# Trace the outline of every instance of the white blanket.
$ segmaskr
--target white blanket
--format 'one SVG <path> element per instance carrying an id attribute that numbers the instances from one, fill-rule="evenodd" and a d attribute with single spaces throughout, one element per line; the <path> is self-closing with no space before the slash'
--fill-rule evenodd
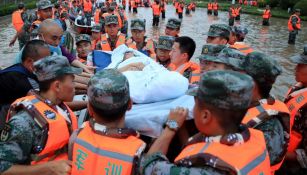
<path id="1" fill-rule="evenodd" d="M 187 79 L 177 72 L 173 72 L 169 71 L 162 66 L 157 63 L 149 57 L 135 50 L 131 49 L 124 45 L 121 45 L 113 51 L 111 59 L 112 61 L 110 65 L 106 68 L 119 68 L 123 67 L 132 63 L 137 63 L 142 62 L 145 66 L 142 71 L 127 71 L 123 73 L 127 78 L 129 82 L 130 90 L 130 95 L 134 103 L 148 103 L 157 102 L 170 99 L 176 98 L 180 96 L 184 95 L 188 88 L 189 83 Z M 123 61 L 124 53 L 127 51 L 133 51 L 135 56 Z"/>
<path id="2" fill-rule="evenodd" d="M 167 120 L 170 109 L 173 109 L 177 107 L 184 107 L 189 109 L 189 118 L 187 119 L 192 119 L 193 117 L 194 97 L 192 96 L 184 95 L 180 97 L 175 99 L 163 101 L 147 104 L 139 104 L 133 105 L 132 109 L 126 113 L 126 126 L 134 129 L 138 131 L 142 134 L 155 138 L 160 136 L 163 129 L 163 126 Z"/>

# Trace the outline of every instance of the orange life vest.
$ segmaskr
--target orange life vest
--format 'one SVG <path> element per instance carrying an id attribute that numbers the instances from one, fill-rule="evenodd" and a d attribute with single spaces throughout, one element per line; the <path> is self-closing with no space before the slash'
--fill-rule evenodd
<path id="1" fill-rule="evenodd" d="M 271 13 L 270 10 L 265 10 L 262 16 L 263 19 L 269 19 L 271 17 Z"/>
<path id="2" fill-rule="evenodd" d="M 94 131 L 89 124 L 89 122 L 86 122 L 84 127 L 78 134 L 76 138 L 73 142 L 72 150 L 72 175 L 90 175 L 111 174 L 115 174 L 128 175 L 132 174 L 134 164 L 134 160 L 137 153 L 142 146 L 144 146 L 144 142 L 135 136 L 128 136 L 125 138 L 117 138 L 109 137 Z"/>
<path id="3" fill-rule="evenodd" d="M 156 4 L 154 4 L 152 5 L 153 15 L 156 16 L 160 16 L 160 11 L 161 13 L 160 9 L 160 5 Z"/>
<path id="4" fill-rule="evenodd" d="M 44 102 L 38 99 L 35 95 L 30 95 L 32 96 L 27 96 L 16 100 L 11 106 L 10 110 L 7 117 L 7 121 L 12 117 L 11 113 L 13 110 L 22 108 L 31 114 L 32 112 L 34 119 L 38 124 L 41 128 L 48 127 L 45 134 L 49 134 L 47 140 L 43 148 L 39 153 L 32 155 L 32 160 L 31 164 L 37 164 L 49 161 L 56 160 L 68 160 L 67 148 L 70 135 L 77 127 L 77 119 L 72 111 L 66 105 L 66 108 L 70 114 L 71 126 L 68 126 L 67 122 L 63 116 Z"/>
<path id="5" fill-rule="evenodd" d="M 217 157 L 217 161 L 221 160 L 225 162 L 224 167 L 219 167 L 223 170 L 227 169 L 231 169 L 237 172 L 237 174 L 252 175 L 260 174 L 265 175 L 270 175 L 269 158 L 266 148 L 264 137 L 262 132 L 250 128 L 250 139 L 242 144 L 230 146 L 216 142 L 206 143 L 207 142 L 202 142 L 189 145 L 183 149 L 183 151 L 179 154 L 175 160 L 176 163 L 185 158 L 192 156 L 196 156 L 199 154 L 204 154 L 211 155 Z M 204 166 L 211 166 L 214 168 L 219 168 L 214 166 L 216 162 L 209 162 L 211 159 L 206 162 L 204 162 Z"/>
<path id="6" fill-rule="evenodd" d="M 239 8 L 235 8 L 236 16 L 240 16 L 241 8 L 242 7 L 237 7 Z"/>
<path id="7" fill-rule="evenodd" d="M 208 3 L 207 8 L 209 9 L 207 10 L 212 10 L 213 8 L 213 7 L 212 3 Z"/>
<path id="8" fill-rule="evenodd" d="M 98 10 L 97 8 L 95 12 L 94 19 L 95 23 L 98 24 L 100 23 L 100 13 L 101 11 L 98 7 Z"/>
<path id="9" fill-rule="evenodd" d="M 123 21 L 119 13 L 120 12 L 115 12 L 114 15 L 116 15 L 118 20 L 118 24 L 121 29 L 123 26 Z"/>
<path id="10" fill-rule="evenodd" d="M 131 6 L 132 8 L 136 8 L 136 4 L 135 0 L 131 0 Z"/>
<path id="11" fill-rule="evenodd" d="M 183 13 L 183 7 L 185 7 L 181 4 L 178 4 L 178 13 Z"/>
<path id="12" fill-rule="evenodd" d="M 230 13 L 231 16 L 229 17 L 236 17 L 237 15 L 236 14 L 236 10 L 234 8 L 230 8 L 231 14 Z"/>
<path id="13" fill-rule="evenodd" d="M 217 4 L 216 2 L 212 4 L 213 10 L 218 10 L 218 2 Z"/>
<path id="14" fill-rule="evenodd" d="M 287 99 L 287 101 L 285 102 L 290 112 L 290 119 L 291 117 L 290 124 L 291 128 L 292 128 L 294 124 L 294 120 L 297 115 L 297 114 L 301 108 L 305 106 L 307 103 L 307 88 L 304 88 L 293 92 L 289 91 Z M 290 152 L 294 152 L 299 145 L 302 139 L 302 135 L 299 133 L 293 130 L 292 132 L 291 130 L 290 140 L 288 148 L 289 153 Z"/>
<path id="15" fill-rule="evenodd" d="M 161 6 L 160 5 L 160 10 L 164 12 L 166 9 L 166 3 L 165 2 L 161 2 L 164 4 Z"/>
<path id="16" fill-rule="evenodd" d="M 151 58 L 155 59 L 156 57 L 155 49 L 153 40 L 146 37 L 145 40 L 145 48 L 148 50 L 146 50 Z M 126 45 L 130 48 L 137 50 L 138 50 L 137 47 L 135 40 L 134 42 L 132 38 L 131 38 L 126 41 Z"/>
<path id="17" fill-rule="evenodd" d="M 125 35 L 120 33 L 117 37 L 117 39 L 116 43 L 115 48 L 112 49 L 107 37 L 107 34 L 103 34 L 101 37 L 101 42 L 100 40 L 101 47 L 103 51 L 112 51 L 119 46 L 123 44 L 125 44 Z"/>
<path id="18" fill-rule="evenodd" d="M 177 9 L 178 9 L 179 2 L 176 1 L 174 5 L 176 10 Z"/>
<path id="19" fill-rule="evenodd" d="M 15 11 L 12 15 L 12 23 L 16 31 L 19 32 L 22 28 L 24 24 L 23 19 L 22 21 L 22 16 L 21 16 L 23 12 L 23 10 L 19 10 Z"/>
<path id="20" fill-rule="evenodd" d="M 179 73 L 182 75 L 184 74 L 184 72 L 190 68 L 192 71 L 189 77 L 189 81 L 190 83 L 194 83 L 199 82 L 200 78 L 200 66 L 197 64 L 193 62 L 189 62 L 191 61 L 188 62 L 183 64 L 177 68 L 174 64 L 170 64 L 168 67 L 169 70 L 178 72 Z"/>
<path id="21" fill-rule="evenodd" d="M 292 25 L 292 22 L 291 21 L 293 17 L 295 17 L 299 20 L 296 22 L 296 28 L 301 29 L 301 19 L 299 18 L 300 17 L 295 14 L 294 14 L 292 15 L 291 15 L 288 21 L 288 29 L 289 31 L 293 31 L 294 29 Z"/>
<path id="22" fill-rule="evenodd" d="M 88 13 L 92 12 L 92 5 L 91 1 L 87 2 L 88 1 L 84 0 L 83 3 L 84 12 L 88 12 Z"/>
<path id="23" fill-rule="evenodd" d="M 254 51 L 251 47 L 246 44 L 236 42 L 235 44 L 230 46 L 230 47 L 238 50 L 242 53 L 246 55 Z"/>
<path id="24" fill-rule="evenodd" d="M 263 122 L 269 118 L 266 117 L 270 117 L 278 114 L 279 113 L 283 113 L 286 118 L 279 121 L 289 121 L 289 123 L 285 123 L 283 124 L 285 133 L 290 134 L 290 115 L 289 111 L 287 107 L 283 102 L 276 100 L 275 100 L 274 104 L 268 104 L 267 101 L 262 101 L 262 104 L 255 107 L 249 109 L 242 121 L 242 123 L 247 124 L 248 127 L 254 128 L 256 127 Z M 274 165 L 271 165 L 271 172 L 274 172 L 278 170 L 282 164 L 283 162 L 283 158 L 280 162 Z M 288 140 L 288 138 L 285 139 Z"/>

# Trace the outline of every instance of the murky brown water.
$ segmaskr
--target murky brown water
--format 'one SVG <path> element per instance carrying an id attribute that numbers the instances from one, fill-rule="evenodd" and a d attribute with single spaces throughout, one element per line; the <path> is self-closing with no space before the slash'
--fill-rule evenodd
<path id="1" fill-rule="evenodd" d="M 287 44 L 288 35 L 287 24 L 287 20 L 274 18 L 271 19 L 271 26 L 267 27 L 263 27 L 261 24 L 262 20 L 260 16 L 257 16 L 242 14 L 240 24 L 248 27 L 249 31 L 246 41 L 248 43 L 256 50 L 262 51 L 278 60 L 283 67 L 283 74 L 278 78 L 273 90 L 271 93 L 280 99 L 282 99 L 289 86 L 295 82 L 293 74 L 294 72 L 294 64 L 290 62 L 289 57 L 302 52 L 302 48 L 307 38 L 306 32 L 307 30 L 307 22 L 302 22 L 302 31 L 298 34 L 296 46 L 291 46 Z M 214 23 L 228 23 L 228 14 L 225 12 L 220 12 L 218 17 L 207 16 L 206 9 L 197 8 L 195 13 L 190 16 L 184 16 L 180 35 L 186 35 L 191 37 L 197 42 L 197 48 L 194 57 L 200 54 L 202 45 L 205 44 L 206 37 L 205 34 L 208 30 L 209 26 Z M 11 16 L 0 17 L 0 67 L 2 68 L 13 64 L 15 55 L 18 50 L 18 42 L 11 48 L 8 46 L 9 42 L 15 33 L 11 23 Z M 151 25 L 152 21 L 152 12 L 150 8 L 138 8 L 138 14 L 127 13 L 129 18 L 145 18 L 147 27 L 147 35 L 157 40 L 158 36 L 164 33 L 165 25 L 167 21 L 167 18 L 176 17 L 174 9 L 170 4 L 167 8 L 166 16 L 166 20 L 160 20 L 160 26 L 153 29 Z"/>

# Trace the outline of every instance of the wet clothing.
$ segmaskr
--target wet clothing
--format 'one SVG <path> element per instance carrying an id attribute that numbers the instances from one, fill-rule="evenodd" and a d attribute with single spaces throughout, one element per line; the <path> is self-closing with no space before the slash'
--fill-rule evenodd
<path id="1" fill-rule="evenodd" d="M 225 170 L 218 169 L 219 165 L 216 166 L 215 168 L 209 163 L 211 159 L 215 158 L 219 159 L 215 163 L 219 164 L 221 162 L 219 158 L 214 155 L 208 154 L 209 155 L 204 154 L 204 156 L 199 155 L 199 160 L 197 157 L 190 161 L 188 160 L 186 161 L 191 163 L 190 166 L 184 166 L 184 162 L 177 161 L 176 163 L 170 163 L 166 157 L 160 153 L 155 153 L 143 158 L 141 162 L 141 173 L 147 175 L 151 174 L 160 175 L 168 174 L 175 175 L 210 175 L 231 174 Z M 251 139 L 250 135 L 252 135 L 250 130 L 245 127 L 240 127 L 240 133 L 235 133 L 241 136 L 239 137 L 232 137 L 232 139 L 222 139 L 231 136 L 229 135 L 213 137 L 207 137 L 201 134 L 197 134 L 188 142 L 187 147 L 190 145 L 199 143 L 200 144 L 204 142 L 208 142 L 207 146 L 208 145 L 216 143 L 221 145 L 226 144 L 235 147 L 235 143 L 241 142 L 246 143 Z M 267 155 L 266 158 L 266 165 L 263 171 L 267 172 L 269 168 L 268 165 Z M 214 156 L 208 159 L 207 160 L 205 156 Z M 263 145 L 264 150 L 265 152 L 265 146 Z M 218 139 L 218 137 L 222 137 Z M 204 159 L 201 158 L 204 157 Z"/>
<path id="2" fill-rule="evenodd" d="M 290 17 L 288 22 L 289 36 L 288 43 L 291 44 L 295 44 L 296 38 L 296 34 L 297 36 L 299 29 L 300 31 L 300 23 L 301 19 L 297 15 L 293 15 L 291 16 Z"/>

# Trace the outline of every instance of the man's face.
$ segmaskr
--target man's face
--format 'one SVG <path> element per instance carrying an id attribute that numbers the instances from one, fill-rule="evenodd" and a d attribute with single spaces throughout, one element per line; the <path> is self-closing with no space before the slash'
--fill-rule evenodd
<path id="1" fill-rule="evenodd" d="M 222 45 L 226 45 L 228 41 L 224 38 L 222 37 L 214 37 L 208 36 L 206 42 L 209 44 L 215 44 Z"/>
<path id="2" fill-rule="evenodd" d="M 181 62 L 182 58 L 182 55 L 185 53 L 181 53 L 180 47 L 179 43 L 175 42 L 174 43 L 172 47 L 172 50 L 170 52 L 170 58 L 172 63 L 176 65 L 177 64 L 181 63 L 182 61 Z"/>
<path id="3" fill-rule="evenodd" d="M 38 10 L 38 14 L 41 19 L 43 20 L 47 19 L 52 18 L 52 7 L 49 7 L 49 8 Z"/>
<path id="4" fill-rule="evenodd" d="M 119 32 L 119 28 L 118 24 L 108 24 L 110 25 L 106 25 L 105 28 L 106 33 L 110 36 L 113 37 L 117 36 L 118 30 Z"/>
<path id="5" fill-rule="evenodd" d="M 70 102 L 72 101 L 75 94 L 75 83 L 73 82 L 74 78 L 74 75 L 66 75 L 63 80 L 59 82 L 58 91 L 59 89 L 58 95 L 58 99 L 65 102 Z"/>
<path id="6" fill-rule="evenodd" d="M 170 59 L 170 53 L 171 51 L 170 50 L 162 49 L 157 49 L 156 55 L 157 53 L 157 57 L 160 61 L 164 62 Z"/>
<path id="7" fill-rule="evenodd" d="M 91 34 L 92 40 L 96 40 L 100 39 L 101 33 L 99 32 L 92 32 L 92 36 Z"/>
<path id="8" fill-rule="evenodd" d="M 58 26 L 51 26 L 49 30 L 45 30 L 42 34 L 40 34 L 42 41 L 43 39 L 46 43 L 55 47 L 59 46 L 63 34 L 63 30 Z"/>
<path id="9" fill-rule="evenodd" d="M 92 51 L 91 47 L 91 43 L 87 41 L 82 41 L 78 43 L 77 46 L 77 50 L 76 48 L 79 57 L 84 58 L 86 58 L 91 51 Z"/>
<path id="10" fill-rule="evenodd" d="M 132 37 L 135 42 L 140 43 L 144 41 L 145 31 L 139 30 L 134 30 L 136 29 L 132 30 L 131 31 Z"/>
<path id="11" fill-rule="evenodd" d="M 201 73 L 207 72 L 213 70 L 226 70 L 227 68 L 227 66 L 225 64 L 221 63 L 215 62 L 204 60 L 200 60 L 200 63 Z"/>
<path id="12" fill-rule="evenodd" d="M 298 64 L 296 67 L 295 78 L 296 76 L 296 81 L 299 82 L 303 82 L 301 83 L 306 84 L 307 82 L 307 65 L 305 64 Z"/>
<path id="13" fill-rule="evenodd" d="M 178 29 L 174 29 L 172 28 L 166 27 L 165 31 L 165 35 L 170 36 L 177 37 L 179 33 L 179 30 Z"/>

